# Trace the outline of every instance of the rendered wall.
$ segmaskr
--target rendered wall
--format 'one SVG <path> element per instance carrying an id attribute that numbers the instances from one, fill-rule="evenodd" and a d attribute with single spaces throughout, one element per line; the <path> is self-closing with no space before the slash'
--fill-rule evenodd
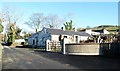
<path id="1" fill-rule="evenodd" d="M 65 46 L 65 50 L 66 54 L 80 55 L 100 55 L 100 53 L 99 48 L 100 48 L 99 44 L 90 44 L 84 43 L 86 44 L 66 44 Z"/>

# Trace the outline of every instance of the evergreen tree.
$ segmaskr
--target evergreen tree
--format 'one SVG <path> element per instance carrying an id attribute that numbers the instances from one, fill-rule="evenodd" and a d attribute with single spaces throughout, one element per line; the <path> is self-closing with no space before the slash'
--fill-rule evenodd
<path id="1" fill-rule="evenodd" d="M 4 27 L 3 26 L 0 22 L 0 33 L 3 32 Z"/>
<path id="2" fill-rule="evenodd" d="M 66 22 L 64 25 L 66 30 L 73 30 L 72 19 L 70 22 Z"/>

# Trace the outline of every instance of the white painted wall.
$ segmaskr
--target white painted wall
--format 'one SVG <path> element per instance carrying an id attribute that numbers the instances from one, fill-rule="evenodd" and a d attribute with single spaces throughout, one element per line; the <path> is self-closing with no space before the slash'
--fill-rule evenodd
<path id="1" fill-rule="evenodd" d="M 84 41 L 88 40 L 88 36 L 79 36 L 79 41 Z"/>
<path id="2" fill-rule="evenodd" d="M 86 30 L 85 32 L 91 35 L 99 35 L 100 33 L 99 32 L 95 32 L 90 29 L 91 30 Z"/>
<path id="3" fill-rule="evenodd" d="M 19 42 L 17 43 L 21 42 L 25 42 L 25 40 L 23 39 L 16 39 L 15 42 Z"/>
<path id="4" fill-rule="evenodd" d="M 91 35 L 92 34 L 92 30 L 87 30 L 87 28 L 85 32 Z"/>
<path id="5" fill-rule="evenodd" d="M 46 44 L 46 40 L 49 40 L 47 39 L 51 40 L 51 37 L 47 30 L 45 30 L 43 29 L 40 33 L 39 31 L 38 37 L 38 41 L 37 45 L 40 46 L 45 46 Z"/>
<path id="6" fill-rule="evenodd" d="M 104 33 L 102 34 L 111 34 L 106 30 L 104 28 Z"/>
<path id="7" fill-rule="evenodd" d="M 59 41 L 59 36 L 61 35 L 51 35 L 51 40 L 54 41 Z"/>
<path id="8" fill-rule="evenodd" d="M 35 45 L 40 46 L 45 46 L 46 44 L 46 40 L 55 41 L 59 41 L 59 37 L 60 35 L 52 35 L 47 31 L 49 30 L 42 29 L 39 33 L 32 36 L 33 37 L 28 39 L 28 43 L 29 45 L 33 45 L 33 40 L 35 40 Z M 76 36 L 78 36 L 78 42 L 77 42 L 78 44 L 80 40 L 87 40 L 88 38 L 88 36 L 84 36 L 74 35 L 61 35 L 61 40 L 62 39 L 64 39 L 64 36 L 67 36 L 66 40 L 68 41 L 66 42 L 72 43 L 76 43 Z M 38 41 L 36 45 L 36 36 Z"/>

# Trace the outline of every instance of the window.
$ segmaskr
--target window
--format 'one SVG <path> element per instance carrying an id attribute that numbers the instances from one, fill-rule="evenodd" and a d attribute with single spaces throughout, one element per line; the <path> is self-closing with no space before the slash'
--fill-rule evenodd
<path id="1" fill-rule="evenodd" d="M 35 40 L 33 40 L 33 45 L 35 45 Z"/>
<path id="2" fill-rule="evenodd" d="M 67 36 L 64 36 L 64 38 L 67 38 Z"/>
<path id="3" fill-rule="evenodd" d="M 62 38 L 61 34 L 59 37 L 59 41 L 61 41 L 61 36 Z"/>
<path id="4" fill-rule="evenodd" d="M 75 36 L 76 40 L 76 43 L 78 43 L 78 36 Z"/>

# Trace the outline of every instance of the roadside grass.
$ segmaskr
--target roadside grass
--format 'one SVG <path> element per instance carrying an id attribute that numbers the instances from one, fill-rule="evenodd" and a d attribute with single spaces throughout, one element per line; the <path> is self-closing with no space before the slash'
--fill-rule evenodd
<path id="1" fill-rule="evenodd" d="M 0 60 L 2 56 L 2 45 L 0 43 Z"/>
<path id="2" fill-rule="evenodd" d="M 30 51 L 45 51 L 47 50 L 43 47 L 35 47 L 37 48 L 32 47 L 28 49 L 32 50 Z M 49 52 L 61 52 L 61 49 L 53 49 Z"/>
<path id="3" fill-rule="evenodd" d="M 2 70 L 2 45 L 0 43 L 0 70 Z"/>
<path id="4" fill-rule="evenodd" d="M 11 44 L 10 47 L 15 47 L 21 45 L 21 43 L 15 43 L 15 42 Z"/>
<path id="5" fill-rule="evenodd" d="M 45 48 L 43 47 L 29 47 L 30 50 L 35 51 L 45 51 Z"/>

